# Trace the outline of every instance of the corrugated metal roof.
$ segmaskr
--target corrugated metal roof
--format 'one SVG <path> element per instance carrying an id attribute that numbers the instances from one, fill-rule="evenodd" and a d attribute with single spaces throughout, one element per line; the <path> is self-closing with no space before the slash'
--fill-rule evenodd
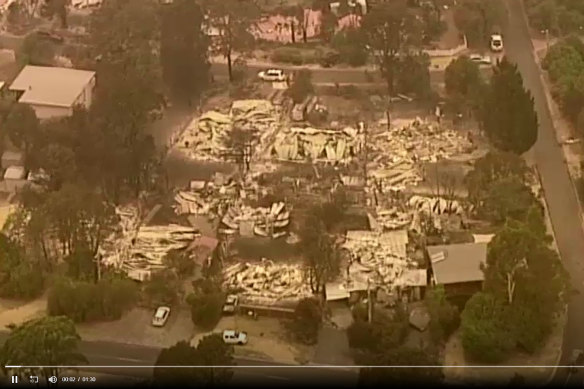
<path id="1" fill-rule="evenodd" d="M 487 249 L 487 243 L 466 243 L 464 244 L 429 246 L 427 247 L 428 255 L 432 258 L 437 258 L 443 252 L 445 259 L 437 261 L 431 261 L 434 277 L 437 284 L 448 284 L 477 281 L 484 281 L 484 275 L 481 269 L 481 264 L 486 263 Z"/>
<path id="2" fill-rule="evenodd" d="M 10 87 L 10 90 L 21 91 L 25 91 L 18 102 L 22 103 L 66 107 L 71 107 L 83 91 L 86 86 L 95 76 L 95 72 L 65 68 L 54 67 L 32 66 L 28 65 L 22 70 Z"/>

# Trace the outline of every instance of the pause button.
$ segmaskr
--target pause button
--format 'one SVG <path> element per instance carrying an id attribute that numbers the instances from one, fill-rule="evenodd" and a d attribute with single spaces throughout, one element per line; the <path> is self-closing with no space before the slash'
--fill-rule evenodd
<path id="1" fill-rule="evenodd" d="M 18 376 L 12 376 L 11 379 L 12 379 L 12 383 L 14 384 L 18 383 Z"/>

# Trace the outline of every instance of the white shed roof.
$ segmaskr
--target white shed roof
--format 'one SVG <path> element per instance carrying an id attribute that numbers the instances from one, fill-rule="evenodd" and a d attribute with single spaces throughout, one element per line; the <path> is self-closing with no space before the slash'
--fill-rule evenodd
<path id="1" fill-rule="evenodd" d="M 19 180 L 24 179 L 25 175 L 25 171 L 24 167 L 20 166 L 12 166 L 8 168 L 7 168 L 3 178 L 6 180 Z"/>
<path id="2" fill-rule="evenodd" d="M 21 91 L 25 91 L 18 102 L 24 103 L 65 107 L 71 107 L 87 85 L 95 77 L 95 72 L 67 68 L 34 66 L 29 65 L 22 70 L 10 87 L 10 90 Z"/>

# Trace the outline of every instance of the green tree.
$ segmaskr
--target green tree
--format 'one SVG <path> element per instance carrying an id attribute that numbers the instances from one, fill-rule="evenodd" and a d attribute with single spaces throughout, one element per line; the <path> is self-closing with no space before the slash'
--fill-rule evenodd
<path id="1" fill-rule="evenodd" d="M 487 3 L 481 0 L 463 0 L 458 2 L 457 6 L 455 9 L 454 18 L 456 26 L 466 37 L 470 47 L 483 48 L 487 46 L 489 37 L 493 32 L 494 28 L 501 25 L 505 19 L 505 9 L 502 1 L 492 1 Z"/>
<path id="2" fill-rule="evenodd" d="M 32 258 L 26 256 L 25 250 L 16 242 L 10 239 L 5 235 L 0 232 L 0 297 L 9 298 L 24 298 L 26 299 L 36 297 L 42 292 L 44 285 L 44 272 L 39 269 L 38 262 Z"/>
<path id="3" fill-rule="evenodd" d="M 225 301 L 225 295 L 221 290 L 220 284 L 215 280 L 208 278 L 197 282 L 193 282 L 194 292 L 187 297 L 187 301 L 191 307 L 191 315 L 193 323 L 198 327 L 206 330 L 210 330 L 217 324 L 221 317 L 222 313 L 222 308 Z"/>
<path id="4" fill-rule="evenodd" d="M 208 39 L 201 27 L 203 16 L 201 9 L 195 0 L 180 0 L 162 8 L 161 37 L 161 61 L 164 80 L 171 90 L 174 96 L 181 101 L 191 103 L 191 97 L 198 97 L 208 83 L 210 66 L 207 59 Z"/>
<path id="5" fill-rule="evenodd" d="M 159 45 L 160 35 L 158 12 L 159 2 L 152 0 L 113 0 L 105 3 L 91 15 L 90 24 L 91 47 L 93 56 L 98 59 L 96 66 L 99 82 L 88 122 L 89 126 L 95 129 L 96 134 L 91 134 L 94 143 L 88 147 L 94 149 L 91 154 L 97 154 L 98 158 L 92 162 L 97 165 L 98 181 L 102 186 L 104 192 L 115 202 L 119 202 L 122 188 L 126 185 L 133 189 L 135 198 L 145 188 L 152 177 L 154 170 L 155 149 L 152 137 L 144 131 L 152 119 L 151 112 L 161 106 L 163 102 L 161 92 L 162 82 L 158 52 L 155 48 Z"/>
<path id="6" fill-rule="evenodd" d="M 179 368 L 181 369 L 158 367 L 159 366 L 196 366 L 200 365 L 200 357 L 196 348 L 191 346 L 187 341 L 180 341 L 174 345 L 161 351 L 156 361 L 153 376 L 155 386 L 164 386 L 173 384 L 180 385 L 193 384 L 197 377 L 196 368 Z"/>
<path id="7" fill-rule="evenodd" d="M 359 351 L 365 355 L 365 359 L 364 364 L 368 364 L 367 357 L 371 355 L 383 354 L 386 350 L 393 349 L 403 344 L 409 330 L 409 326 L 408 315 L 403 307 L 399 304 L 391 315 L 384 311 L 373 311 L 371 323 L 367 321 L 368 317 L 368 313 L 365 307 L 357 309 L 353 311 L 354 320 L 352 324 L 348 329 L 347 333 L 350 347 Z"/>
<path id="8" fill-rule="evenodd" d="M 529 210 L 533 207 L 541 206 L 530 188 L 514 177 L 506 179 L 502 179 L 493 183 L 486 193 L 482 203 L 478 209 L 479 215 L 496 224 L 501 224 L 507 219 L 523 220 L 527 217 Z"/>
<path id="9" fill-rule="evenodd" d="M 359 384 L 367 386 L 374 385 L 383 385 L 389 383 L 412 384 L 439 384 L 443 379 L 443 374 L 439 360 L 438 355 L 431 350 L 427 350 L 403 346 L 398 348 L 386 350 L 382 353 L 370 356 L 368 364 L 374 365 L 401 366 L 436 366 L 440 368 L 418 368 L 414 367 L 404 368 L 361 368 L 359 374 Z"/>
<path id="10" fill-rule="evenodd" d="M 445 71 L 445 88 L 449 98 L 456 110 L 466 110 L 470 109 L 474 111 L 478 109 L 481 95 L 484 85 L 480 73 L 478 65 L 472 61 L 466 56 L 461 56 L 450 62 Z"/>
<path id="11" fill-rule="evenodd" d="M 229 79 L 233 82 L 232 65 L 232 56 L 234 51 L 241 52 L 247 51 L 253 46 L 254 40 L 253 35 L 249 32 L 250 28 L 259 18 L 260 14 L 260 10 L 254 3 L 240 0 L 226 0 L 222 1 L 208 0 L 204 0 L 203 4 L 203 8 L 208 15 L 212 26 L 217 28 L 219 32 L 216 49 L 217 53 L 221 55 L 227 60 Z"/>
<path id="12" fill-rule="evenodd" d="M 314 92 L 314 87 L 312 81 L 312 72 L 308 69 L 300 69 L 294 76 L 292 83 L 287 91 L 287 93 L 292 99 L 296 104 L 300 103 L 308 96 Z"/>
<path id="13" fill-rule="evenodd" d="M 22 48 L 17 55 L 18 64 L 23 67 L 26 65 L 45 66 L 53 66 L 56 52 L 57 49 L 54 44 L 46 39 L 41 39 L 38 34 L 33 33 L 25 36 L 23 43 Z"/>
<path id="14" fill-rule="evenodd" d="M 61 252 L 65 256 L 77 249 L 83 250 L 87 249 L 92 255 L 96 255 L 100 244 L 116 225 L 118 220 L 113 208 L 109 203 L 105 202 L 101 195 L 87 187 L 67 184 L 58 191 L 49 193 L 41 207 L 31 210 L 33 214 L 37 212 L 41 213 L 41 218 L 46 215 L 52 229 L 61 246 Z"/>
<path id="15" fill-rule="evenodd" d="M 486 92 L 481 119 L 481 125 L 489 139 L 496 147 L 504 151 L 510 151 L 518 154 L 522 154 L 531 148 L 537 139 L 538 123 L 537 115 L 534 109 L 534 102 L 530 93 L 524 89 L 522 77 L 516 66 L 504 58 L 496 66 L 488 88 Z"/>
<path id="16" fill-rule="evenodd" d="M 6 340 L 0 351 L 0 358 L 3 372 L 20 376 L 24 380 L 31 373 L 43 377 L 47 380 L 47 385 L 51 385 L 48 380 L 52 376 L 59 376 L 60 369 L 54 366 L 87 364 L 87 359 L 77 351 L 80 338 L 72 321 L 65 317 L 46 317 L 26 322 L 13 329 Z M 4 367 L 8 365 L 20 365 L 49 366 L 51 367 L 33 368 L 28 371 L 21 369 L 10 370 Z"/>
<path id="17" fill-rule="evenodd" d="M 408 54 L 399 59 L 395 75 L 395 90 L 400 93 L 407 94 L 412 94 L 420 98 L 426 98 L 431 95 L 430 75 L 429 71 L 430 61 L 429 56 L 424 53 L 419 54 Z"/>
<path id="18" fill-rule="evenodd" d="M 292 324 L 292 328 L 297 339 L 301 342 L 307 344 L 315 344 L 318 337 L 318 333 L 322 319 L 322 311 L 318 300 L 311 298 L 306 298 L 299 301 L 295 309 L 294 320 Z"/>
<path id="19" fill-rule="evenodd" d="M 37 158 L 36 165 L 46 173 L 48 179 L 44 183 L 50 191 L 59 190 L 65 182 L 73 182 L 77 176 L 76 159 L 75 152 L 69 148 L 57 143 L 52 143 L 41 149 Z"/>
<path id="20" fill-rule="evenodd" d="M 181 292 L 181 285 L 180 280 L 175 271 L 169 269 L 165 269 L 152 275 L 151 279 L 144 285 L 144 291 L 151 306 L 171 305 L 177 301 Z"/>
<path id="21" fill-rule="evenodd" d="M 567 284 L 566 274 L 557 253 L 548 246 L 552 239 L 546 233 L 542 216 L 537 216 L 538 212 L 533 209 L 528 222 L 509 221 L 496 235 L 489 245 L 485 273 L 485 290 L 506 302 L 511 309 L 508 320 L 510 328 L 513 328 L 518 345 L 528 352 L 534 352 L 545 342 L 553 327 L 555 315 L 561 307 Z M 544 284 L 546 288 L 537 287 Z"/>
<path id="22" fill-rule="evenodd" d="M 300 232 L 301 242 L 301 247 L 305 261 L 305 269 L 312 291 L 316 294 L 322 291 L 326 283 L 338 274 L 339 270 L 339 253 L 334 243 L 334 239 L 328 234 L 324 222 L 312 211 L 306 219 Z"/>
<path id="23" fill-rule="evenodd" d="M 219 333 L 206 336 L 200 340 L 197 346 L 197 353 L 199 356 L 201 365 L 210 366 L 234 366 L 235 362 L 233 356 L 233 346 L 226 344 Z M 197 376 L 194 382 L 196 386 L 211 387 L 225 385 L 230 381 L 233 375 L 233 369 L 226 367 L 210 367 L 206 368 L 195 369 Z"/>
<path id="24" fill-rule="evenodd" d="M 344 28 L 335 34 L 332 40 L 332 47 L 337 50 L 341 59 L 345 62 L 352 66 L 362 66 L 366 64 L 368 57 L 368 52 L 366 48 L 366 38 L 362 30 L 357 28 Z"/>
<path id="25" fill-rule="evenodd" d="M 25 158 L 30 158 L 30 153 L 32 146 L 39 136 L 39 122 L 34 111 L 30 105 L 22 104 L 18 103 L 13 106 L 4 124 L 6 133 L 13 144 L 24 152 Z"/>
<path id="26" fill-rule="evenodd" d="M 137 287 L 133 281 L 119 276 L 108 275 L 104 277 L 97 283 L 85 281 L 76 281 L 69 278 L 57 278 L 49 291 L 47 306 L 48 313 L 52 316 L 66 315 L 76 322 L 89 322 L 103 320 L 116 320 L 121 318 L 122 314 L 134 306 L 137 301 L 138 295 Z"/>
<path id="27" fill-rule="evenodd" d="M 320 33 L 323 39 L 327 42 L 331 42 L 336 30 L 337 30 L 338 22 L 337 16 L 327 7 L 325 12 L 322 13 L 321 24 L 320 29 Z"/>
<path id="28" fill-rule="evenodd" d="M 450 335 L 459 327 L 460 319 L 458 308 L 447 300 L 443 286 L 437 286 L 427 292 L 425 300 L 431 319 L 429 327 L 430 334 L 435 342 L 441 342 L 447 340 Z"/>
<path id="29" fill-rule="evenodd" d="M 507 358 L 511 352 L 515 347 L 515 341 L 513 331 L 509 326 L 506 318 L 509 313 L 509 309 L 503 302 L 492 295 L 484 292 L 479 292 L 469 299 L 461 316 L 461 329 L 462 343 L 465 353 L 473 360 L 491 363 L 495 363 L 500 362 Z"/>
<path id="30" fill-rule="evenodd" d="M 366 38 L 366 43 L 378 66 L 387 86 L 387 91 L 390 96 L 394 95 L 395 83 L 395 77 L 400 57 L 413 51 L 421 45 L 422 31 L 421 22 L 416 18 L 415 14 L 407 5 L 406 0 L 395 1 L 379 3 L 374 11 L 367 14 L 364 18 L 362 28 Z"/>
<path id="31" fill-rule="evenodd" d="M 507 179 L 515 179 L 522 183 L 526 183 L 528 170 L 523 158 L 513 153 L 494 150 L 477 160 L 473 170 L 469 172 L 465 178 L 465 184 L 468 190 L 469 195 L 469 199 L 474 206 L 479 206 L 485 198 L 489 190 L 496 182 Z"/>
<path id="32" fill-rule="evenodd" d="M 47 17 L 52 18 L 56 15 L 58 17 L 61 25 L 61 28 L 66 29 L 68 26 L 68 10 L 67 8 L 68 4 L 68 0 L 46 0 L 45 3 L 46 7 L 45 11 L 47 15 Z"/>
<path id="33" fill-rule="evenodd" d="M 571 36 L 561 40 L 550 48 L 545 57 L 542 63 L 544 69 L 548 71 L 549 77 L 553 84 L 552 92 L 555 98 L 559 101 L 562 111 L 572 123 L 578 125 L 578 116 L 583 109 L 584 105 L 584 44 L 576 37 Z"/>

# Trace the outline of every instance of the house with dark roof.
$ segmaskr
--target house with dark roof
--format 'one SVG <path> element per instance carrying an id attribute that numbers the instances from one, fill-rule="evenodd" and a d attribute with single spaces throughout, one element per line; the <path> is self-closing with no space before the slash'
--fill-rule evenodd
<path id="1" fill-rule="evenodd" d="M 430 275 L 430 281 L 432 285 L 443 285 L 448 296 L 464 296 L 469 297 L 473 294 L 482 289 L 484 278 L 484 274 L 482 268 L 486 263 L 488 243 L 483 242 L 479 243 L 468 243 L 447 245 L 427 246 L 427 259 L 429 263 Z"/>

